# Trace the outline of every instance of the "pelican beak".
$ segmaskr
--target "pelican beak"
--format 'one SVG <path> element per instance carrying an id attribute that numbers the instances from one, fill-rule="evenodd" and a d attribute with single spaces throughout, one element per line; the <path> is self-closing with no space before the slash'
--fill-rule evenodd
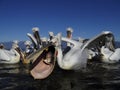
<path id="1" fill-rule="evenodd" d="M 110 36 L 106 36 L 106 39 L 105 46 L 108 48 L 112 51 L 116 50 L 115 49 L 114 41 L 114 37 Z"/>

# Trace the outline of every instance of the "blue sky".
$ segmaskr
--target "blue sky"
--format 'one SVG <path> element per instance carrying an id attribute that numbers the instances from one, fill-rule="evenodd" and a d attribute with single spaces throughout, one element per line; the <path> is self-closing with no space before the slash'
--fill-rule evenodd
<path id="1" fill-rule="evenodd" d="M 39 27 L 40 29 L 40 33 L 41 37 L 45 37 L 44 36 L 48 37 L 48 32 L 52 31 L 56 34 L 60 31 L 65 37 L 66 33 L 66 28 L 68 27 L 72 27 L 74 31 L 73 33 L 73 37 L 75 38 L 80 37 L 87 38 L 91 38 L 96 35 L 102 32 L 103 31 L 111 31 L 115 35 L 115 39 L 119 41 L 120 41 L 120 0 L 0 0 L 0 41 L 4 41 L 21 40 L 26 40 L 30 39 L 26 36 L 26 33 L 32 33 L 32 28 L 35 27 Z"/>

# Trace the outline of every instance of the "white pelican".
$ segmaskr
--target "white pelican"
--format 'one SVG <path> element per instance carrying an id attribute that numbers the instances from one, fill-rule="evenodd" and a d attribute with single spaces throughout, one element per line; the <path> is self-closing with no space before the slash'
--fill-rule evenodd
<path id="1" fill-rule="evenodd" d="M 16 42 L 13 42 L 12 48 L 10 50 L 0 49 L 0 63 L 10 64 L 14 64 L 19 62 L 20 60 L 20 56 L 18 52 L 16 50 L 17 46 L 18 47 Z"/>
<path id="2" fill-rule="evenodd" d="M 100 59 L 98 60 L 101 60 L 102 62 L 109 63 L 114 63 L 119 62 L 120 58 L 120 48 L 115 49 L 114 40 L 114 34 L 113 36 L 112 32 L 108 31 L 103 31 L 103 32 L 92 38 L 87 41 L 86 44 L 85 44 L 88 49 L 89 55 L 88 59 L 91 59 L 96 56 Z M 95 50 L 92 50 L 93 49 Z"/>
<path id="3" fill-rule="evenodd" d="M 61 68 L 67 70 L 76 70 L 85 68 L 86 66 L 88 55 L 87 49 L 85 47 L 81 48 L 81 46 L 82 44 L 74 40 L 63 37 L 62 38 L 60 32 L 58 35 L 53 38 L 52 42 L 55 43 L 57 51 L 58 51 L 57 60 L 58 64 L 60 67 Z M 63 54 L 61 45 L 61 41 L 63 41 L 73 44 L 73 46 L 64 56 Z"/>
<path id="4" fill-rule="evenodd" d="M 120 48 L 115 48 L 114 43 L 114 39 L 113 35 L 108 35 L 110 36 L 106 36 L 105 39 L 105 45 L 101 47 L 102 61 L 102 62 L 109 63 L 116 63 L 120 61 Z"/>
<path id="5" fill-rule="evenodd" d="M 40 48 L 27 56 L 25 56 L 25 55 L 18 46 L 17 50 L 22 58 L 22 63 L 25 64 L 29 64 L 31 61 L 31 66 L 30 73 L 33 77 L 35 79 L 43 79 L 48 77 L 52 72 L 54 68 L 56 59 L 56 54 L 57 56 L 56 50 L 54 46 L 55 45 L 49 44 L 47 44 L 47 45 L 41 48 Z"/>

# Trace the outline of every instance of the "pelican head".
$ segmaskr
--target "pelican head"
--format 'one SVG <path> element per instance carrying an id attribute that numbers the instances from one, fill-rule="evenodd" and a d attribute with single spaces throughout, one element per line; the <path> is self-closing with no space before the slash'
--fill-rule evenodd
<path id="1" fill-rule="evenodd" d="M 18 44 L 20 42 L 18 40 L 14 40 L 13 42 L 14 44 Z"/>
<path id="2" fill-rule="evenodd" d="M 53 32 L 49 32 L 49 36 L 54 36 L 54 33 Z"/>
<path id="3" fill-rule="evenodd" d="M 71 32 L 72 34 L 73 30 L 71 27 L 68 27 L 67 30 L 67 32 Z"/>
<path id="4" fill-rule="evenodd" d="M 69 27 L 68 29 L 67 27 L 67 38 L 72 38 L 72 35 L 73 29 Z"/>
<path id="5" fill-rule="evenodd" d="M 105 39 L 105 47 L 106 47 L 113 51 L 115 50 L 114 37 L 114 36 L 110 34 L 106 36 Z"/>
<path id="6" fill-rule="evenodd" d="M 33 27 L 32 30 L 33 32 L 38 31 L 39 31 L 39 28 L 37 27 Z"/>
<path id="7" fill-rule="evenodd" d="M 4 49 L 4 45 L 2 44 L 0 44 L 0 49 Z"/>
<path id="8" fill-rule="evenodd" d="M 54 36 L 54 33 L 53 32 L 49 32 L 49 38 L 51 41 Z"/>
<path id="9" fill-rule="evenodd" d="M 33 43 L 31 41 L 27 40 L 27 42 L 26 40 L 24 44 L 27 46 L 28 45 L 29 46 Z"/>
<path id="10" fill-rule="evenodd" d="M 61 33 L 59 33 L 55 36 L 54 37 L 51 41 L 56 47 L 61 46 Z"/>
<path id="11" fill-rule="evenodd" d="M 119 61 L 120 59 L 120 48 L 115 49 L 117 48 L 115 48 L 114 35 L 113 34 L 109 32 L 108 34 L 106 31 L 106 35 L 104 39 L 104 43 L 103 41 L 104 44 L 101 48 L 101 55 L 102 53 L 101 57 L 103 62 L 110 63 L 115 63 Z"/>

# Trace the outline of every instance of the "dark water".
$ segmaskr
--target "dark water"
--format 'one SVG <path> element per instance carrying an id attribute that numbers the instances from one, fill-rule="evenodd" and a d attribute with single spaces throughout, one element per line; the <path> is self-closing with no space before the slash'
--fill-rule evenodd
<path id="1" fill-rule="evenodd" d="M 119 90 L 120 88 L 120 64 L 112 64 L 112 65 L 100 63 L 93 63 L 89 64 L 85 70 L 81 71 L 68 71 L 62 70 L 56 65 L 55 69 L 54 70 L 51 75 L 47 78 L 43 80 L 34 80 L 32 76 L 29 73 L 29 71 L 30 65 L 24 65 L 20 63 L 21 64 L 10 65 L 6 65 L 0 64 L 0 90 Z"/>

